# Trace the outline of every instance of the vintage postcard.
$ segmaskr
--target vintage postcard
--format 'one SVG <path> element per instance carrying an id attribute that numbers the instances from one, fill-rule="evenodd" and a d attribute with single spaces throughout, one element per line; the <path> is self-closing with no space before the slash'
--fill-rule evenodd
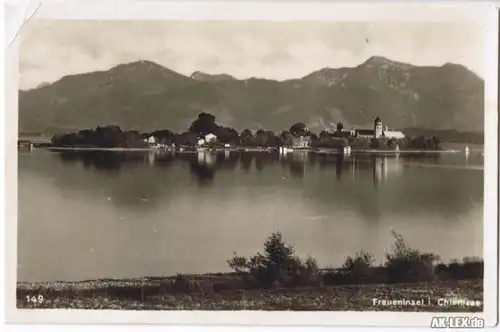
<path id="1" fill-rule="evenodd" d="M 182 2 L 73 2 L 43 2 L 22 19 L 8 44 L 6 128 L 7 137 L 6 310 L 10 322 L 137 323 L 223 325 L 317 325 L 479 327 L 497 324 L 497 129 L 498 13 L 492 5 L 413 4 L 349 5 L 310 3 L 187 3 Z"/>

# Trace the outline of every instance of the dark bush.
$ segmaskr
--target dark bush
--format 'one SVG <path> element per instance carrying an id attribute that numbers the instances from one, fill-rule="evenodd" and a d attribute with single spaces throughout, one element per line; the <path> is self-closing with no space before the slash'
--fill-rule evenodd
<path id="1" fill-rule="evenodd" d="M 342 267 L 346 272 L 348 278 L 352 281 L 358 283 L 365 283 L 370 281 L 371 279 L 372 266 L 375 260 L 372 255 L 364 251 L 360 251 L 353 257 L 347 257 L 346 261 Z"/>
<path id="2" fill-rule="evenodd" d="M 435 271 L 439 279 L 446 280 L 456 280 L 479 279 L 483 279 L 484 275 L 484 263 L 482 259 L 478 258 L 469 258 L 465 257 L 462 262 L 455 260 L 447 264 L 443 263 L 437 265 Z"/>
<path id="3" fill-rule="evenodd" d="M 284 243 L 281 233 L 277 232 L 272 234 L 264 243 L 264 254 L 258 253 L 254 256 L 249 258 L 238 256 L 234 253 L 232 258 L 228 262 L 229 267 L 238 272 L 250 275 L 249 282 L 255 280 L 261 287 L 269 287 L 277 285 L 287 286 L 291 286 L 322 283 L 316 261 L 312 258 L 303 261 L 296 255 L 293 247 Z"/>
<path id="4" fill-rule="evenodd" d="M 173 283 L 173 288 L 174 292 L 185 293 L 190 293 L 195 291 L 196 289 L 195 284 L 185 276 L 181 274 L 178 274 L 175 279 Z"/>
<path id="5" fill-rule="evenodd" d="M 322 277 L 322 281 L 324 285 L 328 286 L 335 285 L 343 285 L 348 284 L 351 282 L 347 273 L 343 270 L 333 270 L 335 271 L 330 271 L 323 273 Z"/>
<path id="6" fill-rule="evenodd" d="M 413 249 L 409 247 L 403 237 L 399 234 L 392 230 L 391 233 L 396 240 L 394 245 L 393 252 L 386 255 L 386 261 L 385 265 L 387 272 L 388 283 L 405 282 L 430 281 L 435 279 L 434 267 L 434 263 L 439 260 L 439 256 L 432 253 L 423 253 L 418 250 Z"/>

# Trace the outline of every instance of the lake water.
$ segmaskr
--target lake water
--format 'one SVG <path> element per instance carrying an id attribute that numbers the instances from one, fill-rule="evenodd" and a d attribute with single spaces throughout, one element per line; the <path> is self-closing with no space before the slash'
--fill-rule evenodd
<path id="1" fill-rule="evenodd" d="M 274 231 L 281 231 L 286 242 L 292 244 L 300 256 L 313 255 L 322 267 L 339 267 L 347 257 L 362 249 L 371 253 L 381 262 L 393 243 L 390 228 L 402 234 L 412 247 L 439 254 L 443 260 L 468 256 L 482 256 L 483 234 L 483 158 L 479 150 L 472 150 L 467 159 L 464 153 L 387 156 L 353 156 L 345 158 L 307 153 L 295 153 L 282 157 L 277 154 L 256 153 L 157 155 L 150 153 L 57 153 L 39 149 L 32 152 L 19 151 L 18 281 L 77 280 L 99 278 L 115 278 L 229 271 L 226 260 L 235 252 L 241 255 L 250 255 L 262 250 L 265 239 Z"/>

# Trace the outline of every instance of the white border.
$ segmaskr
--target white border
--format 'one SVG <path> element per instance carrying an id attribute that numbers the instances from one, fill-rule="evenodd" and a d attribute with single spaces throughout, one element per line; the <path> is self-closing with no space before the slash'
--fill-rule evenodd
<path id="1" fill-rule="evenodd" d="M 497 217 L 497 151 L 497 108 L 498 17 L 494 5 L 478 4 L 390 4 L 366 4 L 346 5 L 318 3 L 262 3 L 234 2 L 229 3 L 169 2 L 120 1 L 119 5 L 112 1 L 89 2 L 85 1 L 46 1 L 36 11 L 35 18 L 139 19 L 225 20 L 334 20 L 353 21 L 408 20 L 457 21 L 476 20 L 480 17 L 489 24 L 485 33 L 487 44 L 485 55 L 486 74 L 485 105 L 485 141 L 484 176 L 485 180 L 484 195 L 484 242 L 485 246 L 484 313 L 472 315 L 485 318 L 487 326 L 495 325 L 497 317 L 497 236 L 498 232 Z M 144 311 L 82 310 L 19 310 L 15 308 L 17 233 L 15 221 L 17 217 L 17 154 L 16 144 L 17 132 L 17 38 L 6 52 L 6 119 L 5 125 L 6 139 L 6 229 L 6 298 L 6 317 L 9 322 L 40 323 L 99 323 L 219 325 L 340 326 L 428 326 L 434 313 L 348 312 L 267 312 L 245 311 L 216 312 L 204 311 L 168 311 L 148 312 Z M 7 23 L 16 24 L 11 13 L 7 12 Z"/>

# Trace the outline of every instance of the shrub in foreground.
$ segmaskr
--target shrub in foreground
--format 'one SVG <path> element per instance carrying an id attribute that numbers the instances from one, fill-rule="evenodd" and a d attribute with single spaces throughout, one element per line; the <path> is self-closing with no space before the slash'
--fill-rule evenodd
<path id="1" fill-rule="evenodd" d="M 436 266 L 436 273 L 440 279 L 447 280 L 456 280 L 479 279 L 483 279 L 484 275 L 484 263 L 481 258 L 473 257 L 466 257 L 460 262 L 456 260 L 451 262 L 447 264 L 441 263 Z"/>
<path id="2" fill-rule="evenodd" d="M 353 282 L 358 283 L 364 283 L 369 282 L 372 278 L 372 266 L 375 260 L 372 255 L 363 251 L 359 251 L 361 252 L 356 253 L 354 257 L 348 256 L 345 262 L 342 267 L 346 273 L 346 277 Z"/>
<path id="3" fill-rule="evenodd" d="M 410 248 L 402 236 L 391 229 L 391 233 L 396 240 L 392 252 L 386 255 L 386 259 L 385 266 L 387 270 L 387 283 L 406 282 L 430 281 L 435 279 L 435 269 L 434 264 L 439 260 L 439 256 L 432 253 L 421 252 L 418 250 Z"/>
<path id="4" fill-rule="evenodd" d="M 316 260 L 310 257 L 304 261 L 297 256 L 293 247 L 284 243 L 282 236 L 280 232 L 275 232 L 264 242 L 264 253 L 258 253 L 250 258 L 234 255 L 228 262 L 229 267 L 235 271 L 246 275 L 250 282 L 255 281 L 260 287 L 283 286 L 290 286 L 320 284 L 321 278 Z"/>

